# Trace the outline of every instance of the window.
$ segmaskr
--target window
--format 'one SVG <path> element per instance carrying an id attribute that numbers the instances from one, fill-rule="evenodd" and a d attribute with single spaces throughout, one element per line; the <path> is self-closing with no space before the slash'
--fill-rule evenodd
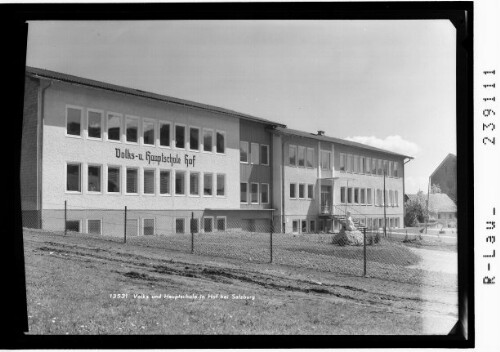
<path id="1" fill-rule="evenodd" d="M 314 197 L 314 188 L 312 184 L 310 184 L 306 187 L 308 187 L 308 199 L 313 199 Z"/>
<path id="2" fill-rule="evenodd" d="M 248 184 L 246 183 L 240 183 L 240 202 L 243 203 L 247 203 L 248 201 L 247 195 L 248 191 Z"/>
<path id="3" fill-rule="evenodd" d="M 388 171 L 388 175 L 392 177 L 393 176 L 393 172 L 394 168 L 393 163 L 392 161 L 389 161 Z"/>
<path id="4" fill-rule="evenodd" d="M 185 172 L 183 171 L 175 171 L 175 194 L 178 195 L 185 195 Z"/>
<path id="5" fill-rule="evenodd" d="M 360 188 L 360 202 L 361 204 L 365 204 L 365 202 L 366 196 L 365 198 L 366 189 L 362 188 L 361 190 Z"/>
<path id="6" fill-rule="evenodd" d="M 222 231 L 226 231 L 226 218 L 224 217 L 217 217 L 216 221 L 217 231 L 224 232 Z"/>
<path id="7" fill-rule="evenodd" d="M 298 166 L 301 167 L 305 167 L 305 160 L 306 148 L 301 146 L 299 146 L 298 149 Z"/>
<path id="8" fill-rule="evenodd" d="M 81 127 L 82 111 L 80 108 L 68 107 L 66 109 L 66 134 L 69 135 L 76 136 L 80 136 L 81 134 Z"/>
<path id="9" fill-rule="evenodd" d="M 354 202 L 355 204 L 359 204 L 359 188 L 354 188 Z"/>
<path id="10" fill-rule="evenodd" d="M 314 233 L 316 232 L 315 223 L 315 221 L 314 220 L 310 220 L 309 231 L 309 232 Z"/>
<path id="11" fill-rule="evenodd" d="M 176 218 L 175 221 L 175 230 L 177 234 L 184 234 L 185 232 L 185 219 L 183 218 Z"/>
<path id="12" fill-rule="evenodd" d="M 121 137 L 122 119 L 121 115 L 113 113 L 108 113 L 108 140 L 113 141 L 120 141 Z"/>
<path id="13" fill-rule="evenodd" d="M 225 152 L 225 133 L 220 131 L 217 131 L 216 134 L 216 153 L 224 154 Z"/>
<path id="14" fill-rule="evenodd" d="M 213 194 L 213 174 L 209 173 L 205 173 L 204 175 L 204 179 L 203 184 L 204 182 L 203 189 L 204 189 L 203 194 L 206 196 L 212 196 Z"/>
<path id="15" fill-rule="evenodd" d="M 398 207 L 399 205 L 398 191 L 395 191 L 395 206 Z"/>
<path id="16" fill-rule="evenodd" d="M 383 161 L 383 166 L 384 172 L 387 177 L 388 174 L 388 161 L 386 160 Z"/>
<path id="17" fill-rule="evenodd" d="M 160 194 L 163 195 L 170 195 L 171 191 L 170 190 L 170 171 L 164 170 L 160 170 Z"/>
<path id="18" fill-rule="evenodd" d="M 213 130 L 207 129 L 203 129 L 203 151 L 208 152 L 212 152 L 213 150 Z"/>
<path id="19" fill-rule="evenodd" d="M 371 158 L 366 158 L 365 169 L 365 173 L 370 174 L 371 174 Z"/>
<path id="20" fill-rule="evenodd" d="M 148 120 L 144 119 L 143 122 L 143 144 L 148 145 L 155 145 L 155 138 L 156 140 L 155 131 L 155 121 L 153 120 Z"/>
<path id="21" fill-rule="evenodd" d="M 143 235 L 146 236 L 153 236 L 155 233 L 155 220 L 153 219 L 143 219 Z"/>
<path id="22" fill-rule="evenodd" d="M 296 184 L 294 183 L 290 183 L 290 198 L 296 198 Z"/>
<path id="23" fill-rule="evenodd" d="M 127 168 L 126 173 L 126 192 L 132 194 L 137 194 L 138 192 L 138 170 L 133 168 Z"/>
<path id="24" fill-rule="evenodd" d="M 126 141 L 132 143 L 137 143 L 139 134 L 138 135 L 139 123 L 139 119 L 134 117 L 126 117 Z"/>
<path id="25" fill-rule="evenodd" d="M 67 164 L 67 186 L 66 190 L 68 191 L 75 192 L 81 192 L 81 164 Z"/>
<path id="26" fill-rule="evenodd" d="M 261 197 L 261 203 L 264 204 L 268 204 L 269 202 L 269 184 L 263 183 L 262 183 L 260 187 Z"/>
<path id="27" fill-rule="evenodd" d="M 378 175 L 382 175 L 383 173 L 382 166 L 382 162 L 384 162 L 380 159 L 376 160 L 378 161 L 378 169 L 377 173 Z"/>
<path id="28" fill-rule="evenodd" d="M 121 185 L 120 179 L 121 181 L 120 174 L 120 168 L 118 167 L 108 167 L 108 174 L 107 191 L 110 193 L 119 193 L 120 191 L 120 183 Z"/>
<path id="29" fill-rule="evenodd" d="M 329 170 L 330 168 L 330 154 L 332 153 L 325 151 L 321 151 L 321 168 L 324 170 Z"/>
<path id="30" fill-rule="evenodd" d="M 381 206 L 382 204 L 382 191 L 379 189 L 377 189 L 376 192 L 376 204 L 377 206 Z"/>
<path id="31" fill-rule="evenodd" d="M 88 168 L 88 189 L 86 189 L 90 192 L 101 192 L 101 166 L 93 165 L 89 165 Z"/>
<path id="32" fill-rule="evenodd" d="M 309 168 L 313 168 L 314 166 L 314 149 L 312 148 L 307 148 L 306 162 L 306 166 Z"/>
<path id="33" fill-rule="evenodd" d="M 301 233 L 307 233 L 307 222 L 306 220 L 302 220 L 301 223 Z"/>
<path id="34" fill-rule="evenodd" d="M 399 218 L 395 218 L 395 227 L 399 228 L 400 227 L 399 222 Z"/>
<path id="35" fill-rule="evenodd" d="M 240 162 L 244 163 L 248 163 L 248 155 L 249 147 L 248 142 L 240 141 Z"/>
<path id="36" fill-rule="evenodd" d="M 294 233 L 298 233 L 299 229 L 299 221 L 297 220 L 293 220 L 292 223 L 292 232 Z"/>
<path id="37" fill-rule="evenodd" d="M 348 202 L 350 205 L 353 201 L 353 189 L 351 188 L 347 188 L 347 193 L 348 191 L 347 198 Z"/>
<path id="38" fill-rule="evenodd" d="M 346 187 L 341 187 L 340 192 L 341 190 L 340 194 L 341 199 L 341 203 L 346 203 Z"/>
<path id="39" fill-rule="evenodd" d="M 179 125 L 175 125 L 175 147 L 177 148 L 184 149 L 185 147 L 185 126 Z"/>
<path id="40" fill-rule="evenodd" d="M 389 192 L 387 189 L 384 193 L 384 204 L 385 206 L 389 206 L 390 205 L 389 202 Z"/>
<path id="41" fill-rule="evenodd" d="M 216 179 L 216 195 L 219 196 L 225 196 L 225 175 L 223 174 L 217 174 Z"/>
<path id="42" fill-rule="evenodd" d="M 366 158 L 364 157 L 360 157 L 360 173 L 365 173 L 366 171 Z"/>
<path id="43" fill-rule="evenodd" d="M 190 175 L 190 186 L 189 184 L 190 191 L 190 195 L 194 195 L 199 196 L 199 181 L 200 181 L 199 177 L 199 173 L 195 172 L 191 172 Z"/>
<path id="44" fill-rule="evenodd" d="M 211 217 L 206 217 L 202 220 L 204 220 L 204 231 L 205 233 L 209 233 L 213 231 L 213 218 Z"/>
<path id="45" fill-rule="evenodd" d="M 199 231 L 199 219 L 195 218 L 191 218 L 190 221 L 190 229 L 192 233 L 198 233 Z"/>
<path id="46" fill-rule="evenodd" d="M 372 168 L 371 173 L 375 175 L 377 174 L 377 159 L 373 158 L 372 161 Z"/>
<path id="47" fill-rule="evenodd" d="M 293 145 L 290 145 L 289 148 L 289 165 L 292 166 L 296 166 L 297 156 L 297 147 Z"/>
<path id="48" fill-rule="evenodd" d="M 341 153 L 340 156 L 340 171 L 345 172 L 346 170 L 346 165 L 347 161 L 346 160 L 346 155 Z"/>
<path id="49" fill-rule="evenodd" d="M 67 231 L 76 232 L 80 232 L 80 220 L 67 220 L 65 224 L 65 228 Z"/>
<path id="50" fill-rule="evenodd" d="M 260 161 L 261 165 L 269 165 L 269 146 L 267 145 L 260 145 Z"/>
<path id="51" fill-rule="evenodd" d="M 139 219 L 127 219 L 126 226 L 126 232 L 127 236 L 137 236 L 139 231 L 138 220 Z"/>
<path id="52" fill-rule="evenodd" d="M 251 203 L 254 204 L 258 204 L 259 202 L 259 184 L 257 183 L 251 183 Z"/>
<path id="53" fill-rule="evenodd" d="M 394 177 L 398 177 L 399 176 L 398 173 L 398 162 L 394 162 L 394 174 L 393 172 Z"/>
<path id="54" fill-rule="evenodd" d="M 155 194 L 155 170 L 153 169 L 147 169 L 149 170 L 144 170 L 143 185 L 143 193 L 146 194 Z"/>
<path id="55" fill-rule="evenodd" d="M 251 143 L 251 149 L 250 153 L 251 161 L 252 164 L 259 164 L 259 144 L 255 143 Z"/>
<path id="56" fill-rule="evenodd" d="M 349 172 L 353 172 L 353 155 L 348 155 L 347 158 L 347 171 Z"/>
<path id="57" fill-rule="evenodd" d="M 355 155 L 354 157 L 353 172 L 358 173 L 360 171 L 359 168 L 359 156 Z"/>
<path id="58" fill-rule="evenodd" d="M 170 123 L 160 121 L 159 130 L 160 137 L 159 135 L 160 142 L 160 146 L 166 147 L 170 147 L 171 139 L 171 127 Z"/>
<path id="59" fill-rule="evenodd" d="M 88 137 L 91 138 L 101 139 L 102 137 L 102 112 L 92 110 L 88 110 L 87 113 L 87 120 Z"/>
<path id="60" fill-rule="evenodd" d="M 305 184 L 299 184 L 299 199 L 304 199 L 305 197 Z"/>
<path id="61" fill-rule="evenodd" d="M 200 132 L 199 128 L 194 127 L 190 127 L 190 150 L 194 150 L 199 151 L 200 141 L 200 137 L 199 139 Z"/>
<path id="62" fill-rule="evenodd" d="M 389 198 L 388 205 L 390 206 L 394 206 L 393 196 L 394 196 L 393 192 L 391 189 L 389 192 Z"/>
<path id="63" fill-rule="evenodd" d="M 87 220 L 87 232 L 90 234 L 94 234 L 101 235 L 102 231 L 101 230 L 101 220 L 89 220 L 91 219 Z"/>
<path id="64" fill-rule="evenodd" d="M 372 189 L 368 188 L 367 191 L 367 204 L 370 205 L 372 204 Z"/>

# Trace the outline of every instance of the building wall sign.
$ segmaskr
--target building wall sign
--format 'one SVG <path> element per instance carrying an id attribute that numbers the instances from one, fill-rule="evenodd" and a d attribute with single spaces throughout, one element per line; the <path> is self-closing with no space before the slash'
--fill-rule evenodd
<path id="1" fill-rule="evenodd" d="M 172 166 L 175 164 L 183 164 L 187 167 L 195 167 L 195 155 L 190 156 L 189 154 L 184 154 L 183 160 L 178 154 L 172 155 L 171 153 L 167 155 L 163 153 L 159 154 L 153 154 L 149 151 L 142 153 L 136 153 L 132 152 L 127 148 L 123 150 L 120 148 L 115 148 L 115 154 L 116 158 L 126 159 L 133 160 L 146 161 L 149 165 L 152 163 L 157 163 L 157 165 L 164 164 L 169 164 Z"/>

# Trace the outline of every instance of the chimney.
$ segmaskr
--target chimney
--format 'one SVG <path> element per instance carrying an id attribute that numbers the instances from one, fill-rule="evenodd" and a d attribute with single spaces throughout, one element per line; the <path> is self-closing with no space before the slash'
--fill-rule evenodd
<path id="1" fill-rule="evenodd" d="M 323 136 L 325 132 L 326 131 L 320 130 L 319 129 L 317 135 L 319 136 Z"/>

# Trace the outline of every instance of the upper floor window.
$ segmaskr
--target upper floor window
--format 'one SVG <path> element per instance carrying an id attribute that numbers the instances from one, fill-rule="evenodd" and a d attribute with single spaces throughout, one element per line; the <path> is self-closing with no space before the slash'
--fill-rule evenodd
<path id="1" fill-rule="evenodd" d="M 296 184 L 294 183 L 290 183 L 290 198 L 296 198 Z"/>
<path id="2" fill-rule="evenodd" d="M 254 204 L 258 204 L 259 202 L 259 184 L 257 183 L 251 183 L 250 193 L 251 203 Z"/>
<path id="3" fill-rule="evenodd" d="M 170 195 L 171 191 L 170 190 L 170 171 L 166 170 L 160 170 L 160 194 L 163 195 Z"/>
<path id="4" fill-rule="evenodd" d="M 341 190 L 340 194 L 340 198 L 341 198 L 340 202 L 342 203 L 346 203 L 346 187 L 341 187 L 340 192 Z"/>
<path id="5" fill-rule="evenodd" d="M 244 163 L 248 163 L 248 149 L 249 147 L 248 142 L 242 141 L 240 141 L 240 162 Z"/>
<path id="6" fill-rule="evenodd" d="M 371 158 L 366 158 L 365 169 L 365 173 L 370 174 L 371 172 Z"/>
<path id="7" fill-rule="evenodd" d="M 298 166 L 301 167 L 305 167 L 305 160 L 306 148 L 302 146 L 299 146 L 298 149 Z"/>
<path id="8" fill-rule="evenodd" d="M 160 142 L 160 146 L 170 147 L 171 143 L 171 128 L 170 130 L 171 124 L 169 123 L 160 121 L 159 130 L 160 137 L 159 135 Z"/>
<path id="9" fill-rule="evenodd" d="M 371 173 L 375 175 L 377 174 L 377 159 L 373 158 L 372 161 Z"/>
<path id="10" fill-rule="evenodd" d="M 308 194 L 307 198 L 309 199 L 313 199 L 314 197 L 314 191 L 313 193 L 314 188 L 312 184 L 308 184 L 307 188 L 308 192 L 307 192 Z"/>
<path id="11" fill-rule="evenodd" d="M 219 196 L 225 196 L 225 174 L 217 174 L 216 177 L 216 195 Z"/>
<path id="12" fill-rule="evenodd" d="M 155 145 L 155 121 L 153 120 L 148 120 L 144 119 L 143 122 L 143 143 L 146 145 Z"/>
<path id="13" fill-rule="evenodd" d="M 289 165 L 292 166 L 296 166 L 297 156 L 297 147 L 294 145 L 289 145 Z"/>
<path id="14" fill-rule="evenodd" d="M 87 188 L 89 192 L 101 192 L 101 166 L 97 165 L 89 165 L 88 168 L 88 173 L 87 177 L 88 181 L 88 188 Z"/>
<path id="15" fill-rule="evenodd" d="M 346 155 L 341 153 L 340 156 L 340 171 L 344 171 L 345 173 L 346 169 L 346 165 L 347 161 Z"/>
<path id="16" fill-rule="evenodd" d="M 267 145 L 260 145 L 260 163 L 263 165 L 269 165 L 269 146 Z"/>
<path id="17" fill-rule="evenodd" d="M 307 148 L 306 161 L 306 166 L 309 168 L 313 168 L 314 166 L 314 149 L 312 148 Z"/>
<path id="18" fill-rule="evenodd" d="M 68 163 L 67 166 L 66 182 L 67 184 L 66 190 L 68 191 L 75 192 L 81 192 L 81 164 L 77 163 Z"/>
<path id="19" fill-rule="evenodd" d="M 247 195 L 248 191 L 247 189 L 248 185 L 247 183 L 240 183 L 240 202 L 243 203 L 247 203 L 248 201 Z"/>
<path id="20" fill-rule="evenodd" d="M 251 163 L 254 164 L 259 164 L 259 144 L 257 143 L 251 143 L 251 151 L 250 149 Z"/>
<path id="21" fill-rule="evenodd" d="M 366 158 L 364 157 L 360 157 L 360 173 L 365 173 L 366 171 Z"/>
<path id="22" fill-rule="evenodd" d="M 190 150 L 193 150 L 198 151 L 199 149 L 200 142 L 199 137 L 200 132 L 199 128 L 194 127 L 190 127 Z"/>
<path id="23" fill-rule="evenodd" d="M 185 195 L 186 191 L 185 190 L 185 173 L 186 172 L 177 170 L 176 172 L 175 170 L 175 194 L 178 195 Z"/>
<path id="24" fill-rule="evenodd" d="M 127 142 L 136 143 L 138 142 L 139 132 L 138 134 L 139 124 L 139 119 L 134 117 L 126 117 L 126 140 Z"/>
<path id="25" fill-rule="evenodd" d="M 93 110 L 88 110 L 87 113 L 87 121 L 88 137 L 91 138 L 101 139 L 102 137 L 102 112 Z"/>
<path id="26" fill-rule="evenodd" d="M 108 176 L 107 191 L 111 193 L 119 193 L 120 191 L 121 178 L 120 177 L 120 168 L 118 167 L 110 167 L 112 166 L 108 167 Z"/>
<path id="27" fill-rule="evenodd" d="M 155 170 L 153 169 L 145 169 L 143 173 L 143 193 L 146 194 L 155 194 Z"/>
<path id="28" fill-rule="evenodd" d="M 394 171 L 393 173 L 394 177 L 398 177 L 399 176 L 398 171 L 398 162 L 394 162 Z"/>
<path id="29" fill-rule="evenodd" d="M 354 163 L 353 168 L 355 173 L 358 173 L 360 171 L 359 168 L 359 156 L 355 155 L 354 158 Z"/>
<path id="30" fill-rule="evenodd" d="M 203 182 L 203 194 L 206 196 L 212 196 L 213 194 L 213 174 L 209 173 L 205 173 L 204 175 Z"/>
<path id="31" fill-rule="evenodd" d="M 328 170 L 331 168 L 330 165 L 331 153 L 327 151 L 321 151 L 321 168 L 324 170 Z"/>
<path id="32" fill-rule="evenodd" d="M 353 170 L 353 157 L 352 155 L 348 155 L 347 158 L 347 170 L 348 172 L 352 172 Z"/>
<path id="33" fill-rule="evenodd" d="M 185 126 L 181 125 L 175 125 L 175 147 L 177 148 L 184 149 L 185 147 Z"/>
<path id="34" fill-rule="evenodd" d="M 71 107 L 67 107 L 66 110 L 66 126 L 67 130 L 66 131 L 67 135 L 80 136 L 81 134 L 82 109 L 81 108 Z"/>
<path id="35" fill-rule="evenodd" d="M 200 178 L 199 177 L 199 173 L 197 172 L 191 172 L 190 175 L 190 186 L 189 184 L 190 191 L 190 195 L 194 195 L 198 196 L 200 192 L 199 187 Z"/>
<path id="36" fill-rule="evenodd" d="M 264 204 L 268 204 L 269 202 L 269 184 L 263 183 L 260 185 L 261 191 L 261 203 Z"/>
<path id="37" fill-rule="evenodd" d="M 126 171 L 126 193 L 135 194 L 139 193 L 138 192 L 138 169 L 134 168 L 127 168 Z"/>
<path id="38" fill-rule="evenodd" d="M 208 152 L 212 152 L 213 150 L 213 130 L 207 129 L 203 129 L 203 151 Z"/>
<path id="39" fill-rule="evenodd" d="M 224 154 L 225 152 L 225 133 L 220 131 L 217 131 L 216 134 L 216 153 Z"/>

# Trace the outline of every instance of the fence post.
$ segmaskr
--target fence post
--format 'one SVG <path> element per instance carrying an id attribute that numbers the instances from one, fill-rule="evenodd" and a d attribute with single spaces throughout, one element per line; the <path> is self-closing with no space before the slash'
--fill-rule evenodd
<path id="1" fill-rule="evenodd" d="M 127 206 L 125 206 L 124 211 L 124 243 L 126 243 L 127 235 Z"/>
<path id="2" fill-rule="evenodd" d="M 270 263 L 274 262 L 273 261 L 273 219 L 271 216 L 270 223 Z"/>
<path id="3" fill-rule="evenodd" d="M 194 220 L 194 212 L 192 212 L 191 222 L 190 222 L 191 240 L 191 252 L 193 255 L 194 251 L 194 232 L 193 228 Z"/>
<path id="4" fill-rule="evenodd" d="M 363 231 L 363 247 L 364 263 L 363 276 L 366 277 L 366 228 L 364 228 Z"/>
<path id="5" fill-rule="evenodd" d="M 67 233 L 67 202 L 65 199 L 64 204 L 64 234 L 66 237 Z"/>

